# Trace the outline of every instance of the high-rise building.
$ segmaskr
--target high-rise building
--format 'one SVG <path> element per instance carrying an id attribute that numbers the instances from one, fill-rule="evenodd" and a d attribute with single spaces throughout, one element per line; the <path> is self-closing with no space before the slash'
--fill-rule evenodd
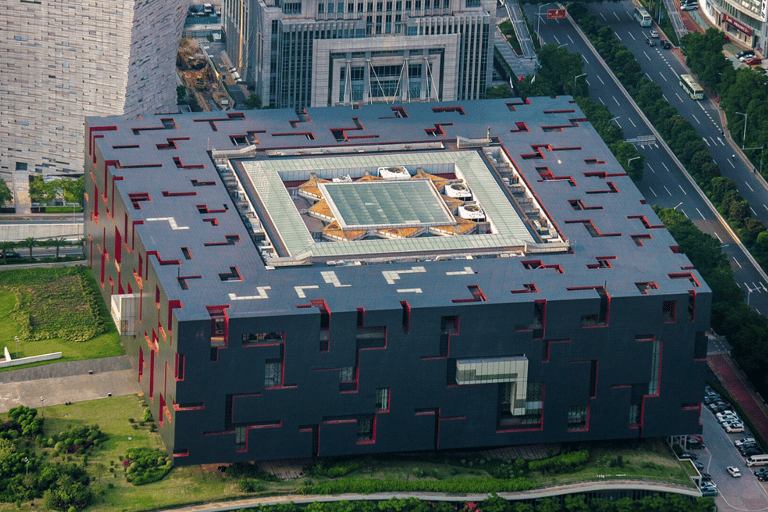
<path id="1" fill-rule="evenodd" d="M 27 179 L 27 173 L 50 175 L 77 175 L 83 173 L 84 120 L 86 116 L 121 115 L 136 117 L 141 114 L 176 111 L 175 58 L 187 4 L 179 0 L 105 0 L 97 2 L 83 2 L 79 0 L 10 0 L 0 3 L 0 155 L 0 178 Z"/>
<path id="2" fill-rule="evenodd" d="M 571 98 L 539 98 L 321 108 L 260 110 L 146 117 L 141 120 L 89 117 L 86 147 L 86 253 L 104 299 L 108 304 L 167 448 L 178 465 L 206 463 L 667 436 L 700 433 L 700 404 L 704 386 L 711 291 Z"/>
<path id="3" fill-rule="evenodd" d="M 490 0 L 225 0 L 222 12 L 228 54 L 248 84 L 253 86 L 265 105 L 280 108 L 345 105 L 358 103 L 460 100 L 481 98 L 490 81 L 492 71 L 493 45 L 489 40 L 494 24 L 496 4 Z"/>

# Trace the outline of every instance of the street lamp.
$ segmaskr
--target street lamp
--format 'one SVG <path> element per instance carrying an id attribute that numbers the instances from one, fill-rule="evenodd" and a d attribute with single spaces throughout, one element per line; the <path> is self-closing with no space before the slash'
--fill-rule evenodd
<path id="1" fill-rule="evenodd" d="M 539 41 L 539 43 L 541 43 L 540 38 L 540 32 L 539 28 L 540 28 L 541 13 L 541 9 L 549 5 L 551 5 L 551 3 L 547 3 L 540 6 L 537 12 L 537 21 L 536 34 L 537 38 Z"/>
<path id="2" fill-rule="evenodd" d="M 576 84 L 576 80 L 579 78 L 587 75 L 587 73 L 583 73 L 574 77 L 574 81 L 573 96 L 575 97 Z"/>
<path id="3" fill-rule="evenodd" d="M 18 349 L 19 337 L 17 336 L 15 336 L 16 350 L 16 357 L 18 360 Z"/>
<path id="4" fill-rule="evenodd" d="M 748 115 L 747 113 L 735 112 L 736 114 L 745 116 L 744 127 L 742 142 L 742 147 L 744 147 L 745 143 Z"/>
<path id="5" fill-rule="evenodd" d="M 616 121 L 617 126 L 620 126 L 617 120 L 621 117 L 619 116 L 618 116 L 611 118 L 609 121 L 609 122 Z"/>
<path id="6" fill-rule="evenodd" d="M 640 157 L 642 156 L 638 156 L 636 157 L 630 158 L 627 163 L 627 167 L 629 167 L 630 163 L 634 160 L 642 158 Z"/>
<path id="7" fill-rule="evenodd" d="M 44 397 L 42 396 L 40 397 L 41 405 L 41 418 L 44 414 L 43 412 L 44 404 Z"/>
<path id="8" fill-rule="evenodd" d="M 29 461 L 28 457 L 26 457 L 23 459 L 25 463 L 25 467 L 26 471 L 25 472 L 27 476 L 28 474 L 28 469 Z"/>

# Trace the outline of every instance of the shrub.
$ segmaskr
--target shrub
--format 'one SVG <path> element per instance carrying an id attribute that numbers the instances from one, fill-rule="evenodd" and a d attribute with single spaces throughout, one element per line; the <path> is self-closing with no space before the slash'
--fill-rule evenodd
<path id="1" fill-rule="evenodd" d="M 159 450 L 147 448 L 132 448 L 127 451 L 123 465 L 127 465 L 126 476 L 126 480 L 138 486 L 162 480 L 172 468 L 172 463 L 169 457 Z"/>

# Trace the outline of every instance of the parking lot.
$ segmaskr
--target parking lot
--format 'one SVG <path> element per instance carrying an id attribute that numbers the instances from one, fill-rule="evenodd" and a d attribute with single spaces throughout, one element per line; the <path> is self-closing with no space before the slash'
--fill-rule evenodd
<path id="1" fill-rule="evenodd" d="M 703 467 L 700 471 L 710 474 L 712 481 L 716 486 L 719 493 L 715 500 L 719 511 L 730 511 L 737 512 L 767 510 L 768 506 L 768 482 L 761 482 L 754 476 L 754 471 L 768 466 L 758 466 L 748 467 L 744 457 L 740 453 L 733 443 L 740 439 L 752 437 L 748 430 L 742 433 L 727 433 L 710 409 L 703 406 L 701 417 L 705 448 L 690 451 L 698 456 L 698 461 Z M 727 470 L 727 466 L 733 466 L 739 469 L 741 477 L 732 477 Z"/>

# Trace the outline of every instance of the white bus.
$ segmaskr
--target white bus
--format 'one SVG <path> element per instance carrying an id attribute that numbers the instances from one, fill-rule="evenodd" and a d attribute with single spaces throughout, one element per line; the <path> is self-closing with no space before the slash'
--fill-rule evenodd
<path id="1" fill-rule="evenodd" d="M 680 77 L 679 84 L 683 89 L 692 99 L 696 100 L 700 100 L 704 98 L 704 93 L 703 89 L 694 79 L 691 75 L 687 74 L 681 74 Z"/>
<path id="2" fill-rule="evenodd" d="M 768 464 L 768 454 L 760 454 L 758 455 L 754 455 L 746 458 L 746 462 L 749 467 L 760 465 L 764 465 Z"/>
<path id="3" fill-rule="evenodd" d="M 637 22 L 643 27 L 647 27 L 651 26 L 652 22 L 651 16 L 649 14 L 644 8 L 640 7 L 636 7 L 634 11 L 634 16 Z"/>

